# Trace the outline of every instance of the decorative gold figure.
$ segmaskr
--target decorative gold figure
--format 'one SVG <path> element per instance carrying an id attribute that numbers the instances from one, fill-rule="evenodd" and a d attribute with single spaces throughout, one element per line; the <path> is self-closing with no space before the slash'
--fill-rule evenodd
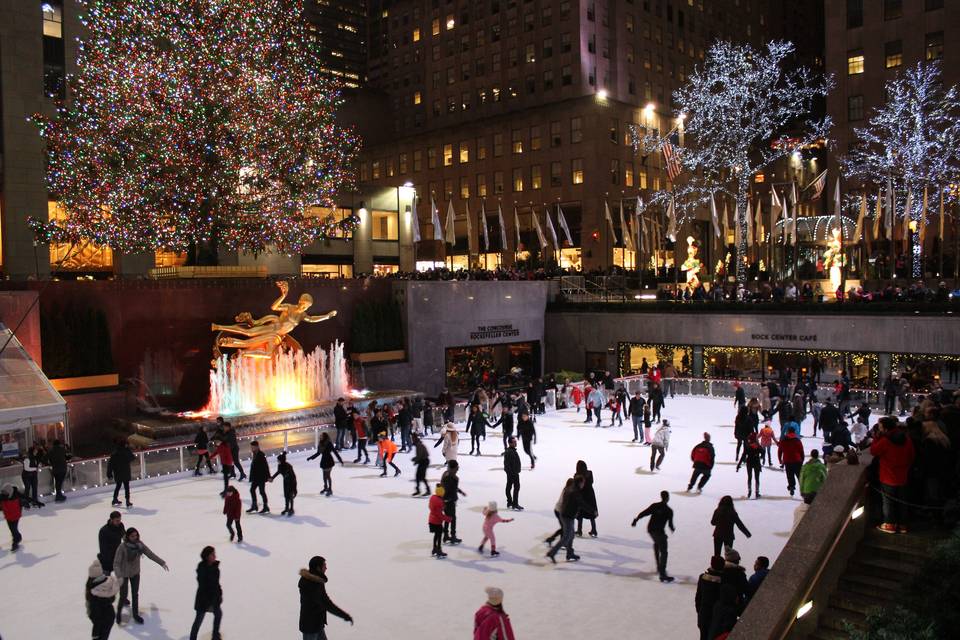
<path id="1" fill-rule="evenodd" d="M 303 321 L 313 323 L 321 322 L 337 315 L 337 310 L 318 316 L 307 315 L 307 311 L 313 303 L 312 295 L 303 293 L 296 304 L 282 303 L 290 290 L 287 281 L 278 281 L 277 285 L 281 292 L 280 297 L 271 304 L 271 310 L 279 312 L 279 315 L 270 314 L 254 320 L 250 312 L 242 312 L 235 318 L 236 324 L 228 325 L 212 324 L 212 330 L 220 332 L 214 342 L 214 367 L 219 356 L 221 348 L 238 348 L 240 356 L 245 357 L 266 359 L 272 357 L 281 344 L 286 344 L 288 349 L 301 350 L 299 343 L 288 334 Z M 244 338 L 222 335 L 227 333 L 238 334 Z"/>
<path id="2" fill-rule="evenodd" d="M 687 250 L 687 259 L 681 266 L 682 270 L 686 271 L 686 283 L 692 293 L 700 284 L 698 274 L 701 269 L 701 263 L 697 257 L 698 247 L 693 237 L 688 235 L 687 240 L 688 247 Z"/>

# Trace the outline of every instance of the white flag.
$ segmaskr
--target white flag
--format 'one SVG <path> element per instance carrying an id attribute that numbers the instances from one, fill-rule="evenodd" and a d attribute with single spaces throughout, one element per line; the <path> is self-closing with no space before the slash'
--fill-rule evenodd
<path id="1" fill-rule="evenodd" d="M 411 220 L 412 242 L 417 243 L 421 241 L 420 226 L 417 205 L 418 207 L 418 198 L 415 193 L 412 200 L 411 213 Z"/>
<path id="2" fill-rule="evenodd" d="M 430 202 L 431 210 L 431 220 L 434 230 L 434 241 L 444 241 L 443 228 L 439 216 L 438 208 L 435 203 L 433 195 L 431 194 Z"/>
<path id="3" fill-rule="evenodd" d="M 676 243 L 676 222 L 677 224 L 674 199 L 672 195 L 671 196 L 667 211 L 668 222 L 668 226 L 666 234 L 667 238 L 672 242 Z"/>
<path id="4" fill-rule="evenodd" d="M 861 205 L 852 242 L 856 242 L 862 239 L 863 227 L 867 209 L 867 202 L 865 192 L 861 197 Z"/>
<path id="5" fill-rule="evenodd" d="M 604 205 L 605 209 L 605 216 L 608 223 L 611 235 L 612 242 L 612 246 L 615 246 L 617 243 L 617 236 L 615 230 L 613 221 L 608 202 L 606 200 Z"/>
<path id="6" fill-rule="evenodd" d="M 881 222 L 883 213 L 882 205 L 883 199 L 882 194 L 882 190 L 879 186 L 876 199 L 873 226 L 873 231 L 872 236 L 875 241 L 880 239 Z"/>
<path id="7" fill-rule="evenodd" d="M 557 213 L 558 223 L 564 233 L 566 240 L 567 244 L 572 247 L 573 245 L 572 237 L 568 226 L 563 213 L 559 201 L 557 204 Z"/>
<path id="8" fill-rule="evenodd" d="M 520 231 L 520 224 L 518 214 L 518 210 L 515 204 L 514 211 L 515 226 L 516 242 L 516 251 L 520 251 L 521 242 Z"/>
<path id="9" fill-rule="evenodd" d="M 467 238 L 467 243 L 468 255 L 473 255 L 474 253 L 473 249 L 472 230 L 472 217 L 469 208 L 469 201 L 465 201 L 466 228 Z"/>
<path id="10" fill-rule="evenodd" d="M 724 202 L 723 217 L 723 244 L 726 246 L 729 236 L 730 231 L 728 207 L 727 203 L 725 198 Z"/>
<path id="11" fill-rule="evenodd" d="M 770 221 L 771 243 L 777 242 L 777 229 L 776 224 L 780 217 L 783 207 L 774 186 L 771 186 L 771 206 Z M 780 237 L 782 238 L 782 225 L 781 227 Z"/>
<path id="12" fill-rule="evenodd" d="M 502 252 L 508 252 L 507 233 L 505 228 L 505 224 L 502 212 L 502 204 L 498 202 L 498 220 L 500 229 L 501 249 Z"/>
<path id="13" fill-rule="evenodd" d="M 545 218 L 547 226 L 547 230 L 550 236 L 555 248 L 558 252 L 560 248 L 559 243 L 556 231 L 549 213 L 549 208 L 545 206 L 544 210 L 545 212 Z"/>
<path id="14" fill-rule="evenodd" d="M 719 225 L 718 216 L 715 199 L 714 193 L 712 191 L 710 194 L 710 208 L 711 218 L 716 237 L 719 238 L 721 237 L 721 230 Z"/>
<path id="15" fill-rule="evenodd" d="M 547 241 L 544 234 L 540 223 L 535 210 L 532 206 L 531 211 L 532 219 L 534 227 L 541 249 L 545 249 L 547 246 Z"/>
<path id="16" fill-rule="evenodd" d="M 796 183 L 792 181 L 791 200 L 792 217 L 791 230 L 791 243 L 793 246 L 797 246 L 798 234 L 798 216 L 799 210 L 797 193 L 796 188 Z"/>
<path id="17" fill-rule="evenodd" d="M 455 229 L 455 213 L 452 198 L 448 203 L 448 208 L 446 220 L 445 241 L 453 246 L 456 242 Z"/>
<path id="18" fill-rule="evenodd" d="M 629 244 L 628 239 L 630 234 L 626 223 L 623 206 L 623 201 L 621 198 L 620 203 L 619 214 L 622 238 L 624 247 L 629 249 Z"/>
<path id="19" fill-rule="evenodd" d="M 886 211 L 885 214 L 885 233 L 887 241 L 892 241 L 893 237 L 893 229 L 895 217 L 895 205 L 896 201 L 892 181 L 888 176 L 885 200 Z"/>
<path id="20" fill-rule="evenodd" d="M 489 235 L 488 228 L 487 219 L 485 211 L 485 202 L 483 199 L 481 202 L 481 220 L 484 244 L 484 251 L 489 253 Z"/>
<path id="21" fill-rule="evenodd" d="M 762 205 L 762 201 L 759 195 L 755 208 L 755 227 L 756 241 L 758 245 L 765 243 L 766 235 L 763 224 Z"/>

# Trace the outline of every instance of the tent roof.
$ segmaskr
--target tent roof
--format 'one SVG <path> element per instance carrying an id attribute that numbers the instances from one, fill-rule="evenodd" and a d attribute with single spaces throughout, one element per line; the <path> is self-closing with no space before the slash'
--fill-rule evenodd
<path id="1" fill-rule="evenodd" d="M 65 421 L 67 412 L 65 402 L 41 370 L 28 354 L 21 343 L 4 324 L 0 323 L 0 348 L 10 340 L 5 349 L 0 354 L 0 432 L 26 428 L 34 424 L 45 424 Z"/>

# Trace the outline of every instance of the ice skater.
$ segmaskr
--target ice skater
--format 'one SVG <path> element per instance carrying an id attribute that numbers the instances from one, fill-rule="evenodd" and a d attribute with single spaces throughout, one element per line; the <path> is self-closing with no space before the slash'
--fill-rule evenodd
<path id="1" fill-rule="evenodd" d="M 772 454 L 771 450 L 773 445 L 777 445 L 779 441 L 777 439 L 774 431 L 769 421 L 764 421 L 763 425 L 760 430 L 758 436 L 758 441 L 763 450 L 764 454 L 761 458 L 766 460 L 767 465 L 772 467 Z"/>
<path id="2" fill-rule="evenodd" d="M 587 411 L 585 423 L 590 423 L 595 415 L 596 418 L 596 427 L 601 427 L 601 411 L 606 401 L 604 394 L 599 386 L 591 390 L 587 397 Z"/>
<path id="3" fill-rule="evenodd" d="M 209 445 L 209 438 L 203 426 L 199 426 L 194 440 L 195 450 L 197 457 L 197 461 L 194 473 L 195 477 L 201 475 L 200 469 L 205 461 L 209 474 L 213 474 L 214 470 L 212 466 L 208 449 Z"/>
<path id="4" fill-rule="evenodd" d="M 227 441 L 224 439 L 218 441 L 214 439 L 215 447 L 214 453 L 209 457 L 214 458 L 219 457 L 224 488 L 219 496 L 224 497 L 231 478 L 235 477 L 233 467 L 234 460 L 232 452 Z"/>
<path id="5" fill-rule="evenodd" d="M 578 386 L 574 385 L 571 389 L 570 393 L 570 397 L 576 409 L 576 413 L 579 414 L 584 398 L 583 390 Z"/>
<path id="6" fill-rule="evenodd" d="M 434 449 L 438 446 L 442 445 L 442 454 L 446 463 L 440 465 L 440 469 L 452 461 L 456 462 L 459 442 L 459 435 L 454 424 L 448 421 L 441 430 L 440 437 L 434 445 Z"/>
<path id="7" fill-rule="evenodd" d="M 747 474 L 747 488 L 748 486 L 747 498 L 751 498 L 753 486 L 755 484 L 756 492 L 756 499 L 760 499 L 760 476 L 762 469 L 764 450 L 760 445 L 758 441 L 757 434 L 751 432 L 748 436 L 741 456 L 736 467 L 736 471 L 739 472 L 741 466 L 746 464 Z"/>
<path id="8" fill-rule="evenodd" d="M 141 556 L 145 555 L 168 572 L 169 568 L 163 559 L 153 553 L 140 539 L 139 531 L 132 527 L 126 530 L 124 542 L 117 548 L 113 565 L 115 575 L 121 584 L 119 593 L 120 597 L 116 613 L 116 624 L 121 624 L 122 620 L 121 615 L 127 596 L 129 586 L 132 604 L 131 617 L 137 624 L 144 624 L 144 620 L 139 614 L 139 593 L 141 566 Z"/>
<path id="9" fill-rule="evenodd" d="M 122 503 L 118 500 L 121 487 L 123 487 L 126 504 L 127 507 L 133 507 L 132 503 L 130 499 L 130 483 L 131 477 L 130 464 L 136 459 L 130 448 L 129 443 L 123 439 L 117 442 L 116 450 L 111 454 L 107 466 L 107 477 L 115 482 L 115 486 L 112 503 L 113 506 L 118 506 Z"/>
<path id="10" fill-rule="evenodd" d="M 412 496 L 420 496 L 420 483 L 422 482 L 424 486 L 424 496 L 429 495 L 429 485 L 426 478 L 427 470 L 430 462 L 429 453 L 419 434 L 414 433 L 412 436 L 415 454 L 411 461 L 416 465 L 415 482 L 415 491 Z"/>
<path id="11" fill-rule="evenodd" d="M 433 537 L 432 556 L 443 559 L 448 555 L 442 551 L 441 540 L 444 534 L 444 527 L 453 520 L 451 517 L 445 513 L 445 490 L 443 486 L 438 483 L 435 488 L 434 494 L 430 498 L 428 502 L 428 527 Z"/>
<path id="12" fill-rule="evenodd" d="M 532 444 L 536 443 L 537 436 L 535 426 L 533 421 L 530 417 L 529 413 L 523 411 L 520 415 L 517 425 L 517 430 L 522 442 L 524 451 L 530 459 L 531 463 L 531 470 L 534 469 L 537 458 L 532 451 Z"/>
<path id="13" fill-rule="evenodd" d="M 362 455 L 364 459 L 363 465 L 370 462 L 367 450 L 367 426 L 365 420 L 358 410 L 351 408 L 351 412 L 357 444 L 357 455 L 353 462 L 355 464 L 359 463 Z"/>
<path id="14" fill-rule="evenodd" d="M 654 435 L 651 444 L 650 471 L 659 470 L 669 445 L 671 429 L 669 420 L 664 420 Z"/>
<path id="15" fill-rule="evenodd" d="M 380 433 L 378 445 L 378 452 L 379 456 L 382 460 L 383 466 L 383 471 L 379 477 L 386 477 L 388 464 L 395 470 L 394 477 L 399 476 L 401 471 L 393 462 L 394 457 L 398 451 L 397 445 L 392 441 L 388 439 L 386 433 Z"/>
<path id="16" fill-rule="evenodd" d="M 575 476 L 582 479 L 582 484 L 580 492 L 580 509 L 576 517 L 577 522 L 576 535 L 582 537 L 582 526 L 584 518 L 589 520 L 591 527 L 589 533 L 589 537 L 597 538 L 596 519 L 598 516 L 598 511 L 597 500 L 594 488 L 594 479 L 592 471 L 588 469 L 585 461 L 579 460 L 576 464 L 576 472 Z"/>
<path id="17" fill-rule="evenodd" d="M 444 489 L 444 513 L 450 517 L 450 520 L 444 522 L 444 527 L 443 542 L 447 542 L 451 544 L 458 544 L 463 541 L 457 537 L 456 532 L 457 517 L 456 512 L 457 503 L 459 496 L 467 497 L 467 494 L 459 488 L 459 481 L 458 472 L 459 466 L 456 460 L 448 462 L 448 467 L 441 478 L 441 483 Z"/>
<path id="18" fill-rule="evenodd" d="M 503 452 L 504 462 L 504 469 L 506 476 L 506 484 L 505 491 L 507 502 L 507 507 L 521 512 L 523 508 L 519 503 L 520 476 L 521 470 L 521 461 L 518 453 L 516 449 L 516 438 L 511 437 L 508 442 L 508 448 Z"/>
<path id="19" fill-rule="evenodd" d="M 659 383 L 655 383 L 649 394 L 650 402 L 652 406 L 652 419 L 658 423 L 661 421 L 661 412 L 665 407 L 664 395 Z"/>
<path id="20" fill-rule="evenodd" d="M 646 402 L 638 389 L 630 400 L 628 406 L 628 412 L 632 423 L 634 436 L 631 442 L 637 442 L 641 440 L 643 420 L 643 408 Z"/>
<path id="21" fill-rule="evenodd" d="M 673 582 L 674 578 L 668 575 L 666 569 L 668 554 L 668 539 L 664 527 L 669 526 L 671 532 L 675 532 L 673 521 L 673 511 L 668 505 L 670 494 L 666 491 L 660 491 L 661 501 L 650 505 L 633 519 L 631 526 L 635 527 L 638 521 L 646 517 L 650 517 L 647 528 L 648 533 L 652 539 L 656 565 L 659 576 L 661 582 Z"/>
<path id="22" fill-rule="evenodd" d="M 732 549 L 735 538 L 734 533 L 734 526 L 741 530 L 748 539 L 752 535 L 742 522 L 734 506 L 732 497 L 728 495 L 722 497 L 711 519 L 711 523 L 715 528 L 713 533 L 714 549 L 714 556 L 720 556 L 722 547 L 727 550 Z"/>
<path id="23" fill-rule="evenodd" d="M 328 433 L 324 432 L 320 434 L 317 452 L 307 458 L 308 462 L 320 456 L 320 467 L 322 471 L 324 489 L 320 492 L 328 497 L 332 495 L 332 469 L 335 465 L 334 458 L 343 466 L 344 462 Z"/>
<path id="24" fill-rule="evenodd" d="M 85 595 L 87 615 L 92 624 L 91 639 L 96 640 L 107 640 L 115 620 L 115 611 L 113 602 L 119 590 L 117 579 L 103 572 L 99 560 L 92 563 L 88 570 L 88 577 L 85 587 Z"/>
<path id="25" fill-rule="evenodd" d="M 480 409 L 480 405 L 472 404 L 470 410 L 470 412 L 467 418 L 465 432 L 470 434 L 471 438 L 471 448 L 470 455 L 481 455 L 480 448 L 480 442 L 481 438 L 485 438 L 486 427 L 490 426 L 486 416 Z"/>
<path id="26" fill-rule="evenodd" d="M 699 476 L 700 480 L 697 488 L 698 492 L 702 492 L 702 490 L 710 478 L 715 461 L 715 451 L 713 446 L 710 441 L 710 434 L 705 432 L 703 435 L 703 441 L 694 447 L 691 453 L 691 459 L 693 463 L 693 471 L 687 489 L 688 492 L 692 490 Z"/>
<path id="27" fill-rule="evenodd" d="M 240 521 L 242 513 L 242 501 L 238 490 L 231 485 L 227 487 L 224 498 L 223 514 L 226 516 L 226 527 L 229 533 L 229 538 L 232 543 L 236 535 L 238 543 L 243 543 L 243 534 Z M 236 534 L 234 530 L 234 525 L 236 525 Z"/>
<path id="28" fill-rule="evenodd" d="M 795 427 L 789 426 L 785 435 L 778 443 L 778 458 L 781 466 L 785 468 L 789 495 L 794 496 L 805 456 L 803 445 L 794 428 Z"/>
<path id="29" fill-rule="evenodd" d="M 610 427 L 614 426 L 614 421 L 619 420 L 618 426 L 622 426 L 623 422 L 621 411 L 621 403 L 617 394 L 611 394 L 605 406 L 611 411 L 611 420 Z"/>
<path id="30" fill-rule="evenodd" d="M 491 547 L 491 557 L 495 557 L 500 555 L 496 548 L 496 539 L 494 531 L 494 526 L 500 522 L 508 523 L 514 520 L 511 518 L 503 518 L 499 515 L 496 501 L 491 501 L 483 510 L 483 521 L 482 528 L 483 536 L 478 551 L 483 555 L 485 544 L 489 539 Z"/>
<path id="31" fill-rule="evenodd" d="M 487 602 L 474 613 L 474 640 L 516 640 L 511 624 L 509 615 L 505 613 L 502 605 L 504 593 L 501 589 L 494 587 L 488 587 L 484 590 L 487 595 Z"/>
<path id="32" fill-rule="evenodd" d="M 500 415 L 499 419 L 490 426 L 493 428 L 502 427 L 502 436 L 504 449 L 507 449 L 509 439 L 513 436 L 514 430 L 514 413 L 508 408 L 507 404 L 504 404 L 504 408 Z"/>
<path id="33" fill-rule="evenodd" d="M 258 512 L 265 515 L 270 512 L 265 488 L 271 474 L 266 456 L 260 449 L 258 441 L 254 440 L 250 444 L 252 454 L 252 458 L 250 466 L 250 484 L 251 506 L 246 513 L 252 513 L 258 511 L 258 505 L 256 492 L 259 491 L 263 504 L 262 508 Z"/>
<path id="34" fill-rule="evenodd" d="M 197 582 L 198 583 L 194 606 L 196 613 L 190 634 L 190 640 L 197 640 L 200 627 L 207 611 L 213 612 L 213 632 L 210 640 L 220 640 L 221 637 L 219 631 L 222 618 L 222 589 L 220 583 L 219 561 L 217 559 L 215 548 L 211 546 L 205 546 L 200 555 L 201 559 L 196 568 Z"/>
<path id="35" fill-rule="evenodd" d="M 327 565 L 324 557 L 315 556 L 310 559 L 307 569 L 301 569 L 299 573 L 300 577 L 298 584 L 300 599 L 299 630 L 303 635 L 303 640 L 322 640 L 326 638 L 325 630 L 328 612 L 338 617 L 353 625 L 353 619 L 350 615 L 332 602 L 326 591 L 326 585 L 328 581 L 326 574 Z"/>
<path id="36" fill-rule="evenodd" d="M 98 530 L 98 545 L 99 551 L 98 555 L 103 573 L 108 575 L 112 572 L 114 559 L 117 549 L 123 541 L 125 533 L 125 528 L 122 522 L 121 512 L 114 511 L 109 514 L 108 521 Z"/>
<path id="37" fill-rule="evenodd" d="M 294 501 L 297 494 L 297 478 L 294 470 L 291 464 L 287 462 L 287 454 L 284 452 L 278 456 L 278 465 L 276 471 L 270 479 L 271 483 L 280 474 L 283 480 L 283 488 L 285 503 L 285 507 L 281 514 L 290 517 L 294 515 Z"/>
<path id="38" fill-rule="evenodd" d="M 580 499 L 580 494 L 583 484 L 583 480 L 580 476 L 568 479 L 555 509 L 561 524 L 560 538 L 547 553 L 546 557 L 556 564 L 556 555 L 561 547 L 566 549 L 566 558 L 568 562 L 574 562 L 580 559 L 576 554 L 573 547 L 574 533 L 574 521 L 581 508 Z M 555 534 L 548 540 L 555 538 Z"/>
<path id="39" fill-rule="evenodd" d="M 22 516 L 22 497 L 18 489 L 11 484 L 7 483 L 0 490 L 0 508 L 2 508 L 3 515 L 11 534 L 12 542 L 11 551 L 16 552 L 22 541 L 22 536 L 19 530 L 19 522 Z"/>

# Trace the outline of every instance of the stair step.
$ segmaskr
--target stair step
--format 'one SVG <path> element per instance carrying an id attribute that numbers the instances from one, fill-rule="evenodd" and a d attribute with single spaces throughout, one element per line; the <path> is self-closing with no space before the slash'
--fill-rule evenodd
<path id="1" fill-rule="evenodd" d="M 890 593 L 900 588 L 900 582 L 879 576 L 851 571 L 849 567 L 847 571 L 840 577 L 840 589 L 848 591 L 868 595 L 872 595 L 878 593 Z"/>
<path id="2" fill-rule="evenodd" d="M 848 568 L 860 573 L 866 573 L 893 580 L 902 585 L 921 570 L 918 563 L 908 562 L 887 558 L 881 555 L 873 554 L 860 549 L 855 554 L 848 564 Z"/>
<path id="3" fill-rule="evenodd" d="M 928 556 L 928 551 L 914 547 L 891 548 L 870 542 L 860 546 L 857 553 L 865 556 L 878 557 L 913 565 L 919 568 Z"/>
<path id="4" fill-rule="evenodd" d="M 829 602 L 831 606 L 843 609 L 854 611 L 866 615 L 868 611 L 875 608 L 884 607 L 893 603 L 892 597 L 888 597 L 888 592 L 877 590 L 874 596 L 859 592 L 846 591 L 841 589 L 830 596 Z"/>
<path id="5" fill-rule="evenodd" d="M 876 542 L 882 545 L 888 545 L 902 548 L 903 547 L 914 548 L 919 549 L 925 552 L 929 550 L 930 546 L 942 540 L 946 537 L 942 532 L 922 530 L 911 528 L 911 532 L 905 535 L 897 534 L 894 535 L 882 532 L 873 527 L 868 527 L 865 532 L 864 541 L 871 543 Z"/>
<path id="6" fill-rule="evenodd" d="M 856 628 L 863 628 L 865 621 L 865 616 L 858 612 L 845 609 L 837 608 L 830 606 L 820 617 L 818 622 L 820 627 L 830 629 L 841 632 L 845 632 L 848 624 Z"/>

